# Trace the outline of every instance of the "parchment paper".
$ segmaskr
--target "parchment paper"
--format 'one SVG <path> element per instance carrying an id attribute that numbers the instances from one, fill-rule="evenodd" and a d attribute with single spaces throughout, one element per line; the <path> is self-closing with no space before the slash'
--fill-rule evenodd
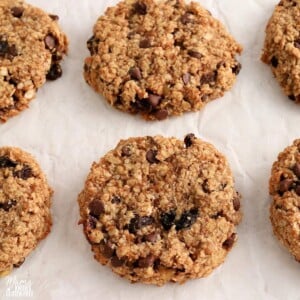
<path id="1" fill-rule="evenodd" d="M 8 277 L 0 280 L 0 299 L 12 299 L 7 290 L 15 288 L 14 283 L 30 286 L 31 294 L 28 299 L 68 299 L 139 300 L 162 299 L 167 300 L 192 299 L 228 300 L 235 299 L 300 299 L 300 266 L 273 236 L 269 219 L 269 207 L 268 182 L 271 166 L 278 153 L 300 135 L 300 107 L 287 100 L 282 93 L 269 68 L 259 61 L 264 38 L 264 28 L 278 0 L 201 0 L 202 4 L 221 20 L 244 47 L 244 51 L 240 60 L 243 66 L 236 85 L 226 96 L 207 105 L 202 112 L 192 113 L 160 122 L 146 122 L 137 117 L 131 116 L 109 107 L 84 81 L 82 76 L 83 60 L 87 56 L 86 41 L 91 35 L 93 24 L 107 6 L 114 5 L 118 1 L 72 0 L 28 0 L 33 4 L 60 16 L 60 23 L 70 40 L 70 52 L 63 65 L 64 75 L 60 80 L 46 84 L 38 93 L 37 99 L 32 102 L 29 109 L 0 127 L 0 146 L 8 145 L 17 146 L 32 153 L 38 160 L 55 192 L 53 202 L 54 225 L 51 233 L 27 259 L 21 268 L 17 269 Z M 212 143 L 227 156 L 235 176 L 237 188 L 243 196 L 243 206 L 244 218 L 238 230 L 239 240 L 223 265 L 205 279 L 192 280 L 183 285 L 169 284 L 161 288 L 139 284 L 133 285 L 113 274 L 107 267 L 103 267 L 94 260 L 90 247 L 77 223 L 79 218 L 77 196 L 82 188 L 91 164 L 116 145 L 119 139 L 134 136 L 161 134 L 180 138 L 191 132 Z M 24 295 L 14 299 L 27 299 Z"/>

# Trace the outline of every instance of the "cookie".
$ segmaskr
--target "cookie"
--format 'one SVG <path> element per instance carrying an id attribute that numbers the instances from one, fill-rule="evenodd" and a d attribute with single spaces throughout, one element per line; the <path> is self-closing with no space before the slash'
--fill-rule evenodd
<path id="1" fill-rule="evenodd" d="M 91 55 L 85 59 L 84 76 L 88 84 L 97 92 L 103 95 L 110 105 L 120 110 L 135 114 L 140 113 L 145 120 L 161 120 L 173 115 L 178 115 L 190 111 L 197 111 L 203 108 L 206 103 L 221 96 L 232 87 L 241 68 L 241 64 L 235 59 L 236 55 L 241 53 L 242 48 L 226 30 L 220 22 L 211 16 L 210 12 L 195 2 L 187 4 L 182 0 L 126 0 L 113 7 L 108 8 L 104 15 L 100 17 L 94 27 L 93 36 L 88 40 L 87 45 Z"/>
<path id="2" fill-rule="evenodd" d="M 52 224 L 50 210 L 52 192 L 39 166 L 31 155 L 17 148 L 5 147 L 0 148 L 0 277 L 9 274 L 14 267 L 18 267 L 23 263 L 25 259 L 36 247 L 38 243 L 48 235 Z"/>
<path id="3" fill-rule="evenodd" d="M 262 61 L 269 65 L 275 77 L 279 83 L 283 91 L 288 97 L 291 100 L 300 103 L 300 83 L 299 79 L 300 75 L 300 24 L 299 20 L 300 16 L 300 0 L 282 0 L 276 7 L 272 16 L 268 23 L 266 30 L 266 35 L 262 57 L 261 56 Z"/>
<path id="4" fill-rule="evenodd" d="M 49 14 L 20 0 L 1 0 L 0 3 L 0 121 L 5 122 L 11 117 L 16 115 L 28 107 L 30 101 L 35 98 L 37 90 L 48 80 L 54 80 L 60 77 L 62 73 L 60 62 L 67 51 L 68 42 L 66 37 L 57 24 L 58 16 Z"/>
<path id="5" fill-rule="evenodd" d="M 273 228 L 273 231 L 275 235 L 290 252 L 294 256 L 296 260 L 300 262 L 300 242 L 299 238 L 300 234 L 300 215 L 299 211 L 300 207 L 300 139 L 296 139 L 294 143 L 279 154 L 277 161 L 273 164 L 269 186 L 270 195 L 271 195 L 273 199 L 270 210 L 270 217 Z"/>
<path id="6" fill-rule="evenodd" d="M 132 138 L 121 140 L 115 149 L 109 152 L 97 163 L 93 164 L 83 189 L 78 198 L 81 220 L 86 237 L 90 244 L 96 260 L 109 267 L 116 273 L 134 282 L 162 285 L 169 281 L 182 283 L 189 279 L 207 276 L 222 263 L 237 239 L 236 226 L 241 221 L 240 196 L 235 190 L 233 177 L 225 157 L 211 145 L 190 134 L 185 137 L 184 142 L 174 138 L 166 138 L 161 136 Z"/>

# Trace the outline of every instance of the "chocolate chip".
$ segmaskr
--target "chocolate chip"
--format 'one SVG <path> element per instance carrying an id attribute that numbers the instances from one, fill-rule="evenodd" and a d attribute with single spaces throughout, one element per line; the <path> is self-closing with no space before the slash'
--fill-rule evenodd
<path id="1" fill-rule="evenodd" d="M 11 10 L 12 15 L 17 18 L 18 18 L 22 17 L 24 10 L 24 8 L 22 7 L 13 7 Z"/>
<path id="2" fill-rule="evenodd" d="M 8 53 L 9 49 L 9 45 L 7 41 L 0 40 L 0 57 L 3 57 Z"/>
<path id="3" fill-rule="evenodd" d="M 58 21 L 59 20 L 59 16 L 58 15 L 50 14 L 49 13 L 49 17 L 54 21 Z"/>
<path id="4" fill-rule="evenodd" d="M 274 68 L 276 68 L 278 65 L 278 60 L 274 55 L 271 59 L 271 63 Z"/>
<path id="5" fill-rule="evenodd" d="M 235 211 L 239 211 L 241 205 L 240 204 L 240 198 L 238 194 L 237 196 L 233 198 L 233 206 Z"/>
<path id="6" fill-rule="evenodd" d="M 14 264 L 13 265 L 14 268 L 18 268 L 25 262 L 25 258 L 22 258 L 20 261 Z"/>
<path id="7" fill-rule="evenodd" d="M 57 63 L 53 64 L 52 63 L 51 67 L 46 76 L 47 80 L 52 80 L 52 81 L 57 79 L 61 77 L 62 75 L 62 70 L 61 66 Z"/>
<path id="8" fill-rule="evenodd" d="M 231 248 L 233 245 L 235 241 L 236 237 L 236 233 L 233 233 L 232 235 L 223 242 L 222 247 L 227 250 L 231 249 Z"/>
<path id="9" fill-rule="evenodd" d="M 180 19 L 181 23 L 185 25 L 192 22 L 193 21 L 191 17 L 192 15 L 191 13 L 187 12 L 183 14 Z"/>
<path id="10" fill-rule="evenodd" d="M 188 50 L 188 52 L 187 52 L 189 56 L 199 59 L 200 59 L 204 56 L 199 52 L 194 50 Z"/>
<path id="11" fill-rule="evenodd" d="M 151 46 L 151 41 L 148 39 L 144 39 L 140 41 L 139 47 L 142 48 L 150 48 Z"/>
<path id="12" fill-rule="evenodd" d="M 175 222 L 176 228 L 176 230 L 188 229 L 189 228 L 195 223 L 198 216 L 198 209 L 194 208 L 193 209 L 183 212 L 183 213 L 180 218 L 180 219 Z"/>
<path id="13" fill-rule="evenodd" d="M 119 259 L 117 256 L 113 256 L 111 259 L 111 265 L 114 267 L 120 267 L 124 265 L 125 261 L 123 259 Z"/>
<path id="14" fill-rule="evenodd" d="M 162 109 L 157 111 L 154 113 L 154 117 L 155 116 L 157 120 L 163 120 L 167 118 L 168 116 L 168 111 L 166 109 Z"/>
<path id="15" fill-rule="evenodd" d="M 27 180 L 29 178 L 34 176 L 31 168 L 30 167 L 25 165 L 21 170 L 15 171 L 13 172 L 13 176 L 19 178 L 24 179 L 22 180 Z"/>
<path id="16" fill-rule="evenodd" d="M 143 241 L 154 243 L 158 240 L 159 235 L 157 233 L 153 232 L 154 233 L 151 233 L 147 235 L 145 235 L 143 239 L 145 240 Z"/>
<path id="17" fill-rule="evenodd" d="M 9 157 L 5 156 L 1 156 L 0 159 L 0 168 L 8 168 L 12 167 L 13 168 L 17 166 L 17 163 L 11 160 Z"/>
<path id="18" fill-rule="evenodd" d="M 7 212 L 14 206 L 18 203 L 14 200 L 9 200 L 9 201 L 4 203 L 0 203 L 0 209 L 2 209 Z"/>
<path id="19" fill-rule="evenodd" d="M 151 164 L 158 163 L 159 161 L 156 157 L 156 156 L 158 152 L 157 150 L 153 150 L 151 149 L 147 151 L 146 156 L 147 161 Z"/>
<path id="20" fill-rule="evenodd" d="M 160 217 L 160 221 L 162 225 L 165 230 L 170 230 L 173 225 L 174 225 L 174 220 L 175 222 L 176 215 L 175 211 L 169 211 L 171 212 L 163 213 L 162 213 Z"/>
<path id="21" fill-rule="evenodd" d="M 46 48 L 52 51 L 53 50 L 55 49 L 57 45 L 57 41 L 55 37 L 53 35 L 49 34 L 45 37 L 45 39 L 44 40 Z"/>
<path id="22" fill-rule="evenodd" d="M 297 162 L 292 169 L 295 175 L 299 178 L 300 178 L 300 163 Z"/>
<path id="23" fill-rule="evenodd" d="M 238 75 L 239 74 L 242 67 L 242 66 L 238 61 L 237 64 L 233 67 L 232 68 L 232 73 L 236 75 Z"/>
<path id="24" fill-rule="evenodd" d="M 130 69 L 129 73 L 132 79 L 136 80 L 140 80 L 142 79 L 142 75 L 140 69 L 138 67 L 134 67 Z"/>
<path id="25" fill-rule="evenodd" d="M 295 99 L 297 98 L 293 95 L 289 95 L 288 98 L 293 101 L 297 100 Z"/>
<path id="26" fill-rule="evenodd" d="M 98 46 L 99 40 L 95 38 L 94 34 L 87 42 L 87 47 L 91 55 L 93 55 L 97 52 L 97 48 Z"/>
<path id="27" fill-rule="evenodd" d="M 196 138 L 194 134 L 193 133 L 189 133 L 191 134 L 186 135 L 184 139 L 184 144 L 185 142 L 186 148 L 187 148 L 191 146 L 192 146 L 193 140 Z"/>
<path id="28" fill-rule="evenodd" d="M 149 216 L 145 216 L 141 217 L 139 216 L 135 216 L 137 217 L 132 218 L 128 226 L 128 228 L 129 232 L 133 234 L 137 232 L 137 230 L 138 230 L 146 226 L 150 225 L 154 223 L 154 221 L 153 217 Z"/>
<path id="29" fill-rule="evenodd" d="M 126 145 L 122 147 L 121 152 L 122 157 L 126 156 L 127 157 L 131 155 L 131 148 L 127 145 Z"/>
<path id="30" fill-rule="evenodd" d="M 300 184 L 298 183 L 295 188 L 295 191 L 298 196 L 300 196 Z"/>
<path id="31" fill-rule="evenodd" d="M 145 268 L 153 266 L 155 259 L 156 259 L 154 255 L 150 254 L 144 258 L 140 258 L 138 261 L 138 266 L 141 268 Z"/>
<path id="32" fill-rule="evenodd" d="M 111 202 L 114 204 L 119 204 L 121 202 L 121 198 L 117 196 L 113 196 Z"/>
<path id="33" fill-rule="evenodd" d="M 279 190 L 281 193 L 285 193 L 285 192 L 289 191 L 293 184 L 293 180 L 288 178 L 283 180 L 282 180 L 279 185 Z"/>
<path id="34" fill-rule="evenodd" d="M 107 243 L 102 243 L 100 246 L 101 252 L 103 255 L 105 257 L 109 259 L 113 257 L 114 253 L 114 249 L 112 248 L 112 244 L 109 240 Z"/>
<path id="35" fill-rule="evenodd" d="M 200 80 L 201 85 L 205 84 L 209 84 L 216 81 L 217 77 L 217 71 L 211 71 L 213 72 L 207 73 L 203 75 L 202 76 Z"/>
<path id="36" fill-rule="evenodd" d="M 147 6 L 144 2 L 140 1 L 139 1 L 135 3 L 134 6 L 134 11 L 138 14 L 142 15 L 146 15 L 147 13 Z"/>
<path id="37" fill-rule="evenodd" d="M 95 216 L 93 217 L 99 218 L 99 217 L 104 211 L 104 205 L 101 200 L 95 199 L 90 202 L 88 207 L 90 211 L 90 215 Z"/>
<path id="38" fill-rule="evenodd" d="M 185 85 L 187 85 L 190 81 L 191 76 L 190 73 L 185 73 L 182 77 L 182 79 Z"/>
<path id="39" fill-rule="evenodd" d="M 147 100 L 148 98 L 148 100 L 152 107 L 156 107 L 159 104 L 162 97 L 158 95 L 153 94 L 149 94 Z"/>

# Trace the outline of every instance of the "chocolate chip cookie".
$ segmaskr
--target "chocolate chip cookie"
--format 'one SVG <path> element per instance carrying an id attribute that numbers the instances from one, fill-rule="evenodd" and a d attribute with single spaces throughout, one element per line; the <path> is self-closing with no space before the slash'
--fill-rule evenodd
<path id="1" fill-rule="evenodd" d="M 242 48 L 226 30 L 220 22 L 211 16 L 210 12 L 195 2 L 187 4 L 182 0 L 165 0 L 161 1 L 149 0 L 126 0 L 113 7 L 108 8 L 104 16 L 100 17 L 94 27 L 93 36 L 88 40 L 87 45 L 91 55 L 85 59 L 84 76 L 88 84 L 105 97 L 109 104 L 123 111 L 135 114 L 139 113 L 147 120 L 161 120 L 173 115 L 179 115 L 184 112 L 201 110 L 207 102 L 222 96 L 232 87 L 241 68 L 241 64 L 235 59 L 236 55 L 241 53 Z"/>
<path id="2" fill-rule="evenodd" d="M 294 143 L 279 154 L 278 159 L 273 165 L 271 174 L 269 191 L 273 199 L 270 210 L 270 216 L 273 227 L 273 232 L 277 237 L 289 250 L 296 259 L 296 260 L 300 262 L 300 238 L 299 240 L 300 232 L 300 139 L 294 141 Z"/>
<path id="3" fill-rule="evenodd" d="M 35 98 L 37 90 L 44 84 L 46 80 L 54 80 L 60 77 L 62 73 L 60 62 L 67 51 L 67 39 L 60 29 L 57 23 L 59 16 L 46 14 L 40 9 L 32 6 L 20 0 L 1 0 L 0 3 L 0 121 L 5 122 L 11 117 L 16 115 L 28 107 L 30 101 Z"/>
<path id="4" fill-rule="evenodd" d="M 81 220 L 86 237 L 90 244 L 96 260 L 102 264 L 107 265 L 116 273 L 134 282 L 162 285 L 169 281 L 182 283 L 189 279 L 207 276 L 214 269 L 222 263 L 237 239 L 236 226 L 241 221 L 240 196 L 235 190 L 233 177 L 225 157 L 211 145 L 190 134 L 182 141 L 175 138 L 166 138 L 161 136 L 132 138 L 120 141 L 116 148 L 105 155 L 98 163 L 94 163 L 78 200 L 80 208 Z"/>
<path id="5" fill-rule="evenodd" d="M 49 233 L 52 224 L 50 210 L 52 192 L 39 166 L 31 155 L 17 148 L 4 147 L 0 149 L 0 277 L 9 274 L 14 267 L 19 267 L 34 248 L 36 247 L 40 240 L 44 239 Z"/>
<path id="6" fill-rule="evenodd" d="M 300 34 L 299 36 L 300 28 L 300 0 L 282 0 L 276 7 L 272 16 L 268 23 L 266 30 L 266 37 L 262 57 L 261 56 L 262 61 L 271 66 L 272 72 L 279 83 L 282 89 L 289 99 L 298 103 L 300 103 L 300 83 L 299 79 L 300 75 Z"/>

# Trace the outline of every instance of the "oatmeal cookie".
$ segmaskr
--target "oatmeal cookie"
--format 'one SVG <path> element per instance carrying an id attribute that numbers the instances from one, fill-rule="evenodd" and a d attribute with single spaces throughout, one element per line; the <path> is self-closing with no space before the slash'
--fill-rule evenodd
<path id="1" fill-rule="evenodd" d="M 270 210 L 270 216 L 273 227 L 273 231 L 277 238 L 285 245 L 296 260 L 300 262 L 300 238 L 299 240 L 300 232 L 300 139 L 294 141 L 294 143 L 279 154 L 277 161 L 273 164 L 269 186 L 270 195 L 272 196 L 273 200 Z"/>
<path id="2" fill-rule="evenodd" d="M 222 96 L 232 87 L 241 68 L 241 64 L 235 59 L 236 55 L 241 53 L 242 48 L 226 30 L 220 22 L 211 16 L 210 12 L 195 2 L 187 4 L 182 0 L 124 0 L 114 7 L 108 8 L 105 14 L 99 18 L 94 27 L 93 36 L 88 40 L 87 45 L 91 55 L 85 59 L 84 76 L 88 84 L 105 97 L 109 104 L 123 111 L 131 113 L 140 113 L 146 120 L 161 120 L 173 115 L 179 115 L 184 112 L 201 110 L 207 102 Z"/>
<path id="3" fill-rule="evenodd" d="M 121 140 L 115 149 L 109 152 L 97 163 L 93 164 L 83 190 L 78 199 L 84 232 L 90 244 L 96 260 L 102 264 L 107 265 L 116 273 L 134 282 L 162 285 L 169 281 L 182 283 L 189 279 L 207 276 L 214 269 L 222 263 L 237 239 L 236 226 L 241 221 L 240 196 L 235 190 L 233 177 L 225 157 L 211 145 L 190 134 L 182 141 L 175 138 L 166 138 L 161 136 L 132 138 Z"/>
<path id="4" fill-rule="evenodd" d="M 288 97 L 291 100 L 300 103 L 300 34 L 299 36 L 300 28 L 300 0 L 282 0 L 276 7 L 272 16 L 267 25 L 265 42 L 261 60 L 270 66 L 275 77 L 279 83 L 283 91 Z"/>
<path id="5" fill-rule="evenodd" d="M 62 75 L 62 70 L 59 64 L 67 50 L 67 39 L 60 29 L 57 23 L 58 16 L 49 14 L 20 0 L 0 0 L 0 121 L 5 122 L 11 117 L 16 115 L 28 107 L 30 101 L 35 98 L 37 90 L 45 83 L 46 79 L 50 80 L 54 80 L 58 78 Z"/>
<path id="6" fill-rule="evenodd" d="M 39 166 L 31 155 L 17 148 L 4 147 L 0 149 L 0 277 L 9 274 L 14 267 L 19 267 L 32 250 L 36 248 L 37 244 L 48 235 L 52 224 L 50 210 L 52 192 Z"/>

